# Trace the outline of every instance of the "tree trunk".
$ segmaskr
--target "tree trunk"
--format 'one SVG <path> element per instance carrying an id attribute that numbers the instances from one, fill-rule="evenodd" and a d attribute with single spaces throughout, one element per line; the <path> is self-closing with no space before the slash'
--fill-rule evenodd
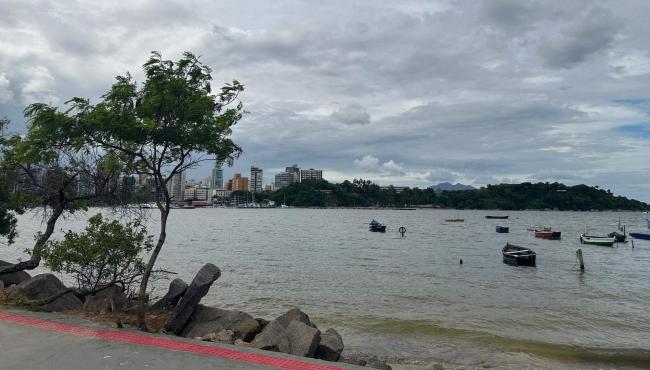
<path id="1" fill-rule="evenodd" d="M 137 325 L 140 330 L 147 331 L 145 316 L 146 312 L 145 304 L 147 287 L 149 279 L 159 253 L 166 239 L 166 225 L 170 207 L 169 206 L 169 202 L 166 202 L 165 208 L 161 210 L 160 231 L 158 240 L 145 269 L 140 285 L 138 298 L 139 298 L 137 314 Z"/>
<path id="2" fill-rule="evenodd" d="M 33 248 L 31 257 L 29 260 L 6 266 L 0 267 L 0 274 L 4 274 L 27 270 L 31 270 L 37 268 L 40 263 L 42 250 L 54 231 L 56 223 L 64 211 L 66 204 L 62 204 L 54 209 L 48 220 L 45 232 L 40 235 Z"/>

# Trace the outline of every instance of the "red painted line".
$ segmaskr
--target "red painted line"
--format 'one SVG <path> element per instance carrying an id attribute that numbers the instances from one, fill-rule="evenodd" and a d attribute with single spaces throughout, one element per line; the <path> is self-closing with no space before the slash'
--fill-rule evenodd
<path id="1" fill-rule="evenodd" d="M 338 367 L 318 364 L 297 360 L 284 358 L 261 354 L 240 351 L 202 344 L 145 335 L 131 332 L 101 329 L 96 329 L 65 323 L 58 322 L 2 312 L 0 312 L 0 321 L 18 324 L 85 337 L 108 341 L 133 344 L 195 354 L 210 357 L 214 357 L 247 363 L 289 370 L 345 370 Z"/>

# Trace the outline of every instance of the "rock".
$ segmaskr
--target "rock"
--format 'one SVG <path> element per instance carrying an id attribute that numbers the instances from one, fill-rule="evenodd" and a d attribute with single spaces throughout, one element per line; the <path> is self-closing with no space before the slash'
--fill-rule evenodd
<path id="1" fill-rule="evenodd" d="M 214 282 L 219 278 L 221 273 L 218 267 L 212 264 L 208 263 L 201 268 L 185 292 L 179 303 L 175 307 L 171 315 L 165 324 L 165 331 L 171 333 L 178 335 L 182 332 L 184 328 L 199 302 L 207 293 Z"/>
<path id="2" fill-rule="evenodd" d="M 343 350 L 344 346 L 342 338 L 337 331 L 331 328 L 320 334 L 320 342 L 318 346 L 314 357 L 320 359 L 327 361 L 338 361 Z"/>
<path id="3" fill-rule="evenodd" d="M 276 320 L 286 329 L 292 321 L 296 320 L 314 328 L 317 327 L 313 324 L 312 324 L 307 314 L 297 308 L 294 308 L 279 316 Z"/>
<path id="4" fill-rule="evenodd" d="M 234 341 L 234 345 L 241 346 L 251 347 L 251 343 L 244 341 L 241 339 L 237 339 Z"/>
<path id="5" fill-rule="evenodd" d="M 234 333 L 233 340 L 238 339 L 249 341 L 255 337 L 261 330 L 257 321 L 251 316 L 245 312 L 225 310 L 217 308 L 198 305 L 190 319 L 181 334 L 183 337 L 191 337 L 204 336 L 210 333 L 217 333 L 223 330 L 230 330 Z"/>
<path id="6" fill-rule="evenodd" d="M 287 337 L 288 335 L 291 350 L 290 354 L 306 357 L 314 357 L 314 354 L 320 342 L 320 330 L 317 329 L 297 320 L 293 320 L 286 329 Z"/>
<path id="7" fill-rule="evenodd" d="M 169 287 L 168 292 L 159 300 L 151 306 L 150 310 L 154 311 L 159 310 L 163 310 L 175 307 L 183 296 L 189 286 L 182 279 L 178 278 L 171 281 Z"/>
<path id="8" fill-rule="evenodd" d="M 344 355 L 339 358 L 339 362 L 342 362 L 354 365 L 361 366 L 369 367 L 382 370 L 392 370 L 391 366 L 384 361 L 380 359 L 376 356 L 358 352 L 348 354 Z"/>
<path id="9" fill-rule="evenodd" d="M 290 341 L 285 329 L 278 321 L 273 321 L 267 325 L 261 333 L 256 336 L 253 342 L 253 347 L 260 349 L 278 352 L 289 353 L 291 352 Z"/>
<path id="10" fill-rule="evenodd" d="M 263 330 L 266 325 L 268 325 L 269 321 L 265 319 L 261 318 L 255 318 L 255 319 L 258 323 L 260 326 L 260 330 Z"/>
<path id="11" fill-rule="evenodd" d="M 40 300 L 49 298 L 66 289 L 62 282 L 52 274 L 39 274 L 18 284 L 11 294 L 10 298 L 24 297 L 30 300 Z M 49 303 L 39 306 L 38 310 L 50 312 L 51 311 L 61 311 L 81 309 L 82 303 L 72 292 L 68 292 L 55 300 Z"/>
<path id="12" fill-rule="evenodd" d="M 0 280 L 4 285 L 4 287 L 9 287 L 12 285 L 17 285 L 32 277 L 27 272 L 23 271 L 17 271 L 19 272 L 14 272 L 6 274 L 0 274 Z M 7 266 L 12 264 L 8 262 L 0 260 L 0 267 Z"/>
<path id="13" fill-rule="evenodd" d="M 226 329 L 216 333 L 214 340 L 218 342 L 230 344 L 234 344 L 235 340 L 239 338 L 235 338 L 235 332 L 231 330 Z"/>
<path id="14" fill-rule="evenodd" d="M 112 312 L 111 297 L 115 306 L 116 312 L 122 312 L 127 300 L 127 299 L 121 287 L 114 285 L 94 294 L 94 295 L 86 297 L 86 301 L 83 306 L 83 310 L 87 312 L 102 313 Z"/>

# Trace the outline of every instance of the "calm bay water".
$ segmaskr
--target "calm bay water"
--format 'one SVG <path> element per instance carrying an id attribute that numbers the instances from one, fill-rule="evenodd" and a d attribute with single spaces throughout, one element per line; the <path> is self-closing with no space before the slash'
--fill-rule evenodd
<path id="1" fill-rule="evenodd" d="M 639 368 L 650 367 L 650 242 L 636 241 L 634 249 L 629 242 L 616 248 L 580 245 L 577 237 L 588 226 L 595 234 L 614 231 L 619 218 L 631 231 L 644 229 L 646 216 L 642 213 L 578 212 L 505 212 L 434 210 L 272 209 L 198 209 L 171 211 L 167 241 L 157 265 L 176 272 L 188 283 L 203 264 L 210 261 L 222 268 L 222 274 L 202 303 L 241 310 L 270 319 L 292 307 L 302 307 L 322 329 L 331 326 L 340 331 L 348 348 L 406 358 L 476 366 L 483 365 L 517 368 L 527 364 L 543 367 L 592 367 Z M 20 220 L 21 235 L 15 246 L 0 245 L 1 260 L 20 258 L 22 249 L 31 245 L 33 233 L 41 227 L 39 218 L 25 214 Z M 537 268 L 515 267 L 502 264 L 501 249 L 506 242 L 532 247 L 537 253 Z M 564 233 L 561 241 L 537 240 L 527 228 L 533 225 L 548 225 Z M 85 215 L 59 223 L 61 228 L 79 230 L 85 225 Z M 389 226 L 385 234 L 368 232 L 367 224 L 373 217 Z M 576 265 L 575 249 L 582 247 L 587 271 L 581 274 Z M 486 214 L 509 214 L 510 220 L 485 220 Z M 496 234 L 494 228 L 497 223 L 511 227 L 509 234 Z M 157 293 L 163 294 L 168 281 L 156 281 Z M 444 223 L 448 217 L 464 217 L 465 223 Z M 155 211 L 150 222 L 151 232 L 156 231 L 157 217 Z M 408 229 L 403 239 L 397 231 L 400 225 Z"/>

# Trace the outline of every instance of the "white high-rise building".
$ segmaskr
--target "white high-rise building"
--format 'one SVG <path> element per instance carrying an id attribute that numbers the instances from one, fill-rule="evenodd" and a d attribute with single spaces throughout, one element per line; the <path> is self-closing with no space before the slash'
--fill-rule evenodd
<path id="1" fill-rule="evenodd" d="M 172 178 L 168 183 L 167 186 L 172 202 L 177 203 L 182 202 L 184 193 L 185 185 L 185 171 L 175 174 Z"/>

